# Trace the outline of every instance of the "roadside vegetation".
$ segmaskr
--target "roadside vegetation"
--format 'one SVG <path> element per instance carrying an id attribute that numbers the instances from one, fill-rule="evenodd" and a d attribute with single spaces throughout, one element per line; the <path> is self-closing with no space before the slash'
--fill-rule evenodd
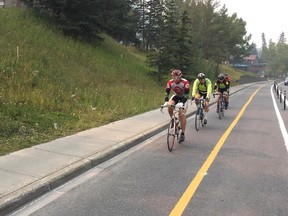
<path id="1" fill-rule="evenodd" d="M 122 46 L 106 35 L 102 35 L 106 40 L 96 47 L 64 37 L 46 23 L 37 19 L 27 11 L 9 10 L 0 10 L 1 21 L 0 30 L 1 34 L 0 47 L 0 117 L 1 121 L 0 128 L 0 155 L 17 150 L 90 128 L 99 126 L 117 120 L 141 113 L 158 107 L 162 103 L 164 83 L 160 84 L 149 77 L 149 69 L 145 63 L 145 56 L 130 47 Z"/>
<path id="2" fill-rule="evenodd" d="M 61 137 L 73 134 L 86 129 L 92 128 L 158 108 L 163 103 L 164 91 L 166 82 L 169 77 L 169 71 L 166 78 L 160 81 L 151 76 L 151 71 L 146 62 L 146 55 L 133 47 L 123 46 L 107 35 L 102 34 L 104 41 L 98 44 L 93 45 L 65 37 L 48 23 L 35 17 L 27 10 L 11 9 L 7 10 L 0 10 L 0 17 L 1 21 L 0 30 L 1 35 L 0 46 L 0 155 L 2 155 Z M 226 66 L 221 66 L 223 70 L 231 74 L 234 86 L 242 73 Z"/>

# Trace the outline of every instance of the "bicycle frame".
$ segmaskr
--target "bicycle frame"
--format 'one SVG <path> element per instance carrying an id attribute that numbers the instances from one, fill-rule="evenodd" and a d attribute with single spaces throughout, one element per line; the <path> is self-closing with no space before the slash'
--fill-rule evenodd
<path id="1" fill-rule="evenodd" d="M 197 106 L 197 111 L 195 117 L 195 128 L 197 132 L 199 130 L 201 125 L 204 126 L 204 121 L 203 123 L 204 117 L 204 107 L 205 99 L 201 98 L 200 97 L 199 102 Z"/>
<path id="2" fill-rule="evenodd" d="M 219 92 L 218 93 L 214 93 L 213 95 L 215 98 L 215 95 L 219 95 L 219 106 L 218 115 L 219 119 L 223 119 L 221 118 L 224 117 L 225 104 L 224 99 L 223 93 Z"/>

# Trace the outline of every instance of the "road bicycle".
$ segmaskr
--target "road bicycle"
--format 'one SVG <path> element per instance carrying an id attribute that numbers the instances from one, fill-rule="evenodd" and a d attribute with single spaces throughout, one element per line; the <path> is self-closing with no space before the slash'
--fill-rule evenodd
<path id="1" fill-rule="evenodd" d="M 213 93 L 213 97 L 215 98 L 215 95 L 219 95 L 219 102 L 218 111 L 218 115 L 219 119 L 222 119 L 224 116 L 224 112 L 226 111 L 224 111 L 226 108 L 227 104 L 225 103 L 223 93 L 219 92 L 215 93 Z"/>
<path id="2" fill-rule="evenodd" d="M 176 105 L 169 104 L 167 105 L 162 105 L 161 108 L 161 112 L 163 112 L 163 108 L 168 107 L 172 107 L 173 109 L 173 114 L 168 127 L 167 136 L 167 146 L 169 151 L 171 152 L 173 149 L 175 141 L 175 138 L 177 138 L 178 143 L 181 143 L 181 139 L 180 141 L 181 136 L 181 132 L 182 132 L 180 119 L 179 114 L 181 107 L 179 107 Z"/>
<path id="3" fill-rule="evenodd" d="M 204 107 L 205 99 L 203 98 L 201 98 L 200 97 L 199 102 L 197 106 L 197 111 L 195 117 L 195 128 L 197 132 L 200 129 L 201 125 L 204 126 Z"/>

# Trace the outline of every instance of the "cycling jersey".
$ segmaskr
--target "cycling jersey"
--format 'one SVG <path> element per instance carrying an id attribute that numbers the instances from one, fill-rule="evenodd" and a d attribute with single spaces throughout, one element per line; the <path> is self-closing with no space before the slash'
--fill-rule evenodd
<path id="1" fill-rule="evenodd" d="M 220 92 L 224 93 L 223 92 L 228 90 L 230 86 L 229 82 L 225 81 L 221 82 L 218 80 L 217 80 L 214 85 L 214 90 L 218 90 L 216 91 Z"/>
<path id="2" fill-rule="evenodd" d="M 165 101 L 168 101 L 168 97 L 170 93 L 171 89 L 172 89 L 174 95 L 178 96 L 177 97 L 182 99 L 181 103 L 182 101 L 184 104 L 187 100 L 189 96 L 190 86 L 189 81 L 183 78 L 182 77 L 179 83 L 175 83 L 173 79 L 169 80 L 166 86 Z"/>
<path id="3" fill-rule="evenodd" d="M 199 79 L 196 79 L 193 84 L 192 96 L 193 98 L 196 94 L 197 93 L 201 93 L 201 95 L 205 94 L 208 100 L 210 97 L 211 92 L 212 94 L 212 85 L 210 79 L 206 78 L 205 79 L 205 83 L 202 84 Z"/>

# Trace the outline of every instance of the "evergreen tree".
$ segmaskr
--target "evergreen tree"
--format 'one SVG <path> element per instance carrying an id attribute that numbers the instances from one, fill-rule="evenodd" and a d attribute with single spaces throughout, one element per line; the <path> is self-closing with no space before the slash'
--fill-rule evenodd
<path id="1" fill-rule="evenodd" d="M 136 10 L 139 18 L 138 23 L 138 29 L 137 34 L 138 32 L 138 38 L 141 42 L 141 47 L 142 51 L 146 51 L 148 50 L 148 46 L 147 39 L 148 35 L 147 34 L 149 17 L 148 16 L 148 6 L 147 1 L 143 0 L 137 0 L 134 2 L 135 12 Z"/>
<path id="2" fill-rule="evenodd" d="M 285 34 L 286 33 L 282 32 L 279 38 L 278 43 L 279 44 L 285 44 L 287 40 L 286 41 Z"/>
<path id="3" fill-rule="evenodd" d="M 102 39 L 99 35 L 104 29 L 103 11 L 105 0 L 71 0 L 67 1 L 63 0 L 22 0 L 26 5 L 31 8 L 39 14 L 41 14 L 47 17 L 56 24 L 61 31 L 66 35 L 81 39 L 90 42 L 94 41 L 98 41 Z"/>
<path id="4" fill-rule="evenodd" d="M 148 10 L 148 16 L 147 35 L 147 43 L 148 49 L 154 49 L 156 50 L 161 48 L 162 46 L 162 37 L 164 25 L 164 19 L 163 14 L 165 13 L 164 6 L 164 5 L 161 0 L 151 0 L 147 2 Z"/>
<path id="5" fill-rule="evenodd" d="M 136 34 L 138 30 L 138 20 L 140 19 L 139 14 L 137 10 L 134 6 L 133 0 L 105 0 L 105 7 L 103 11 L 104 18 L 105 22 L 105 29 L 108 34 L 118 41 L 120 41 L 126 44 L 133 43 L 137 43 L 136 38 Z"/>
<path id="6" fill-rule="evenodd" d="M 267 49 L 267 44 L 266 40 L 265 33 L 262 33 L 261 38 L 262 36 L 262 50 L 265 46 Z"/>
<path id="7" fill-rule="evenodd" d="M 177 52 L 178 57 L 177 58 L 179 63 L 180 69 L 181 70 L 187 75 L 192 75 L 192 71 L 196 70 L 197 72 L 197 65 L 199 65 L 199 51 L 194 40 L 191 27 L 191 21 L 189 17 L 188 16 L 188 12 L 184 11 L 181 16 L 180 19 L 179 36 L 176 42 L 177 43 L 179 48 Z"/>

